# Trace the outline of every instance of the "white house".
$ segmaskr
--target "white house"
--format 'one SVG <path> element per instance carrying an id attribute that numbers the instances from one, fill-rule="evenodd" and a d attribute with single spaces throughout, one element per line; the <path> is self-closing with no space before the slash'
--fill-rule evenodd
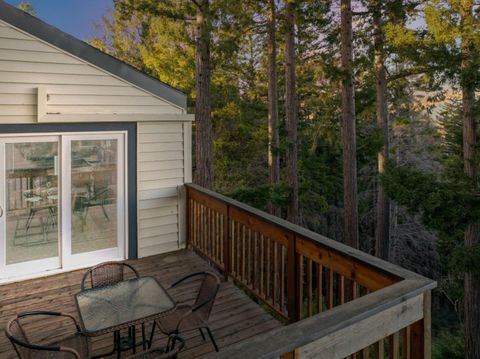
<path id="1" fill-rule="evenodd" d="M 186 95 L 85 43 L 0 0 L 0 282 L 87 266 L 104 261 L 148 256 L 180 248 L 184 244 L 183 206 L 180 200 L 182 184 L 191 181 L 191 116 L 186 114 Z"/>

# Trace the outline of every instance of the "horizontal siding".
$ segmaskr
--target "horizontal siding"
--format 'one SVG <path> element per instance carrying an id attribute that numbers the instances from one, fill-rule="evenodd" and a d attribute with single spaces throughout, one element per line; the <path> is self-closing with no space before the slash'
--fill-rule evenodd
<path id="1" fill-rule="evenodd" d="M 139 123 L 137 140 L 138 162 L 137 175 L 139 221 L 138 225 L 139 241 L 139 256 L 151 255 L 178 249 L 179 233 L 179 208 L 177 190 L 177 186 L 183 184 L 184 176 L 184 162 L 183 125 L 174 123 Z"/>
<path id="2" fill-rule="evenodd" d="M 102 114 L 133 114 L 146 115 L 181 114 L 180 109 L 92 65 L 39 40 L 10 26 L 0 26 L 0 123 L 30 122 L 36 122 L 37 101 L 36 96 L 38 86 L 44 86 L 49 97 L 45 111 L 50 114 L 81 115 Z"/>

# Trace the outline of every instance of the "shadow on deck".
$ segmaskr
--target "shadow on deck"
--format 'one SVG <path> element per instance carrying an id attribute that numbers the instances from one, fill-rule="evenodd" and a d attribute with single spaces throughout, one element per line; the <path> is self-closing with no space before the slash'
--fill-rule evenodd
<path id="1" fill-rule="evenodd" d="M 0 358 L 7 359 L 16 357 L 14 350 L 3 333 L 6 322 L 18 312 L 32 310 L 50 310 L 59 311 L 71 314 L 78 318 L 73 295 L 79 291 L 81 278 L 85 270 L 80 270 L 67 273 L 0 286 L 0 329 L 2 333 L 0 337 Z M 276 320 L 255 303 L 231 282 L 222 282 L 210 319 L 211 328 L 221 351 L 234 344 L 282 326 L 280 322 Z M 142 276 L 154 276 L 166 287 L 177 279 L 191 272 L 206 270 L 213 270 L 208 263 L 193 252 L 188 250 L 182 250 L 174 252 L 131 261 Z M 189 358 L 207 356 L 212 353 L 213 347 L 210 342 L 204 342 L 201 337 L 199 331 L 185 333 L 186 347 L 182 352 L 180 358 Z M 193 300 L 198 282 L 197 281 L 171 292 L 173 297 L 179 301 Z M 100 353 L 112 347 L 112 335 L 104 335 L 93 340 L 93 353 Z M 42 328 L 45 332 L 61 334 L 63 328 Z M 157 329 L 154 343 L 161 344 L 163 340 Z M 147 333 L 151 326 L 147 324 Z"/>

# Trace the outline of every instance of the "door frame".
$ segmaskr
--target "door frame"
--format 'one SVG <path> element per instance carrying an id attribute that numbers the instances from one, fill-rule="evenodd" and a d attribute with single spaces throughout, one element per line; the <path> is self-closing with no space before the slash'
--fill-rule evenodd
<path id="1" fill-rule="evenodd" d="M 137 219 L 137 124 L 134 122 L 122 122 L 120 123 L 75 123 L 67 124 L 63 123 L 59 124 L 0 124 L 0 136 L 4 137 L 45 136 L 68 135 L 91 134 L 100 135 L 104 132 L 124 132 L 124 146 L 125 152 L 124 156 L 125 170 L 125 210 L 125 258 L 132 259 L 137 258 L 138 253 L 137 230 L 138 226 Z M 67 267 L 55 271 L 60 272 L 73 269 Z M 39 271 L 30 276 L 35 277 L 44 273 Z M 0 282 L 4 281 L 4 276 L 0 275 Z"/>

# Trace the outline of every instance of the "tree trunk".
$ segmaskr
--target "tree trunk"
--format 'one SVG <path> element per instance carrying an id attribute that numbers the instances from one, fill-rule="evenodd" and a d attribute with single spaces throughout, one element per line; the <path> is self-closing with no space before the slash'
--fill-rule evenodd
<path id="1" fill-rule="evenodd" d="M 297 168 L 297 157 L 298 153 L 297 144 L 296 88 L 295 61 L 295 0 L 287 0 L 285 18 L 286 23 L 285 46 L 285 73 L 286 79 L 285 83 L 286 89 L 285 102 L 287 140 L 286 158 L 287 176 L 287 182 L 290 188 L 289 199 L 289 204 L 287 210 L 287 219 L 293 223 L 298 223 L 299 219 L 298 179 Z"/>
<path id="2" fill-rule="evenodd" d="M 279 158 L 278 152 L 279 146 L 278 119 L 278 107 L 277 84 L 277 67 L 276 60 L 277 56 L 276 41 L 276 15 L 275 0 L 269 0 L 268 7 L 268 94 L 268 155 L 269 177 L 270 185 L 274 186 L 278 184 L 280 175 Z M 280 214 L 279 208 L 273 206 L 270 202 L 269 209 L 269 213 L 279 216 Z"/>
<path id="3" fill-rule="evenodd" d="M 470 34 L 465 34 L 468 36 L 462 36 L 462 90 L 463 112 L 463 145 L 464 171 L 467 177 L 472 180 L 473 188 L 476 188 L 477 183 L 477 170 L 475 162 L 476 158 L 476 129 L 474 108 L 475 104 L 475 80 L 472 74 L 479 70 L 475 64 L 475 59 L 476 55 Z M 480 358 L 480 277 L 471 271 L 467 271 L 464 276 L 464 323 L 465 345 L 465 359 L 476 359 Z M 465 232 L 464 239 L 464 243 L 466 250 L 480 243 L 480 223 L 469 224 Z M 469 31 L 464 28 L 464 22 L 470 22 L 473 16 L 473 1 L 463 5 L 461 12 L 461 19 L 463 31 Z"/>
<path id="4" fill-rule="evenodd" d="M 375 1 L 375 6 L 373 10 L 375 53 L 374 63 L 376 80 L 376 110 L 377 124 L 382 131 L 384 143 L 382 151 L 378 153 L 378 172 L 379 176 L 384 173 L 385 163 L 388 159 L 389 155 L 389 131 L 388 108 L 387 89 L 384 50 L 384 36 L 382 14 L 381 1 Z M 376 245 L 376 255 L 383 259 L 388 260 L 390 243 L 390 203 L 381 184 L 378 184 L 377 201 Z"/>
<path id="5" fill-rule="evenodd" d="M 472 272 L 466 272 L 464 278 L 464 320 L 465 342 L 465 358 L 468 359 L 480 358 L 480 278 Z M 474 162 L 475 158 L 476 131 L 474 111 L 475 93 L 474 86 L 467 86 L 463 88 L 463 136 L 464 168 L 465 174 L 475 182 L 477 177 L 477 170 Z M 480 242 L 480 225 L 476 223 L 468 225 L 465 232 L 464 241 L 465 248 L 468 250 Z"/>
<path id="6" fill-rule="evenodd" d="M 210 40 L 211 22 L 209 14 L 209 0 L 201 0 L 197 9 L 196 24 L 196 51 L 195 55 L 196 73 L 196 93 L 195 116 L 196 138 L 196 150 L 195 148 L 196 160 L 195 181 L 198 185 L 212 190 L 213 184 L 213 163 L 211 110 L 210 99 Z"/>
<path id="7" fill-rule="evenodd" d="M 356 150 L 356 129 L 353 66 L 352 35 L 352 23 L 351 0 L 341 0 L 341 62 L 343 74 L 342 85 L 342 131 L 343 153 L 344 196 L 344 211 L 345 231 L 344 236 L 346 244 L 356 248 L 359 248 L 358 221 L 357 177 Z"/>

